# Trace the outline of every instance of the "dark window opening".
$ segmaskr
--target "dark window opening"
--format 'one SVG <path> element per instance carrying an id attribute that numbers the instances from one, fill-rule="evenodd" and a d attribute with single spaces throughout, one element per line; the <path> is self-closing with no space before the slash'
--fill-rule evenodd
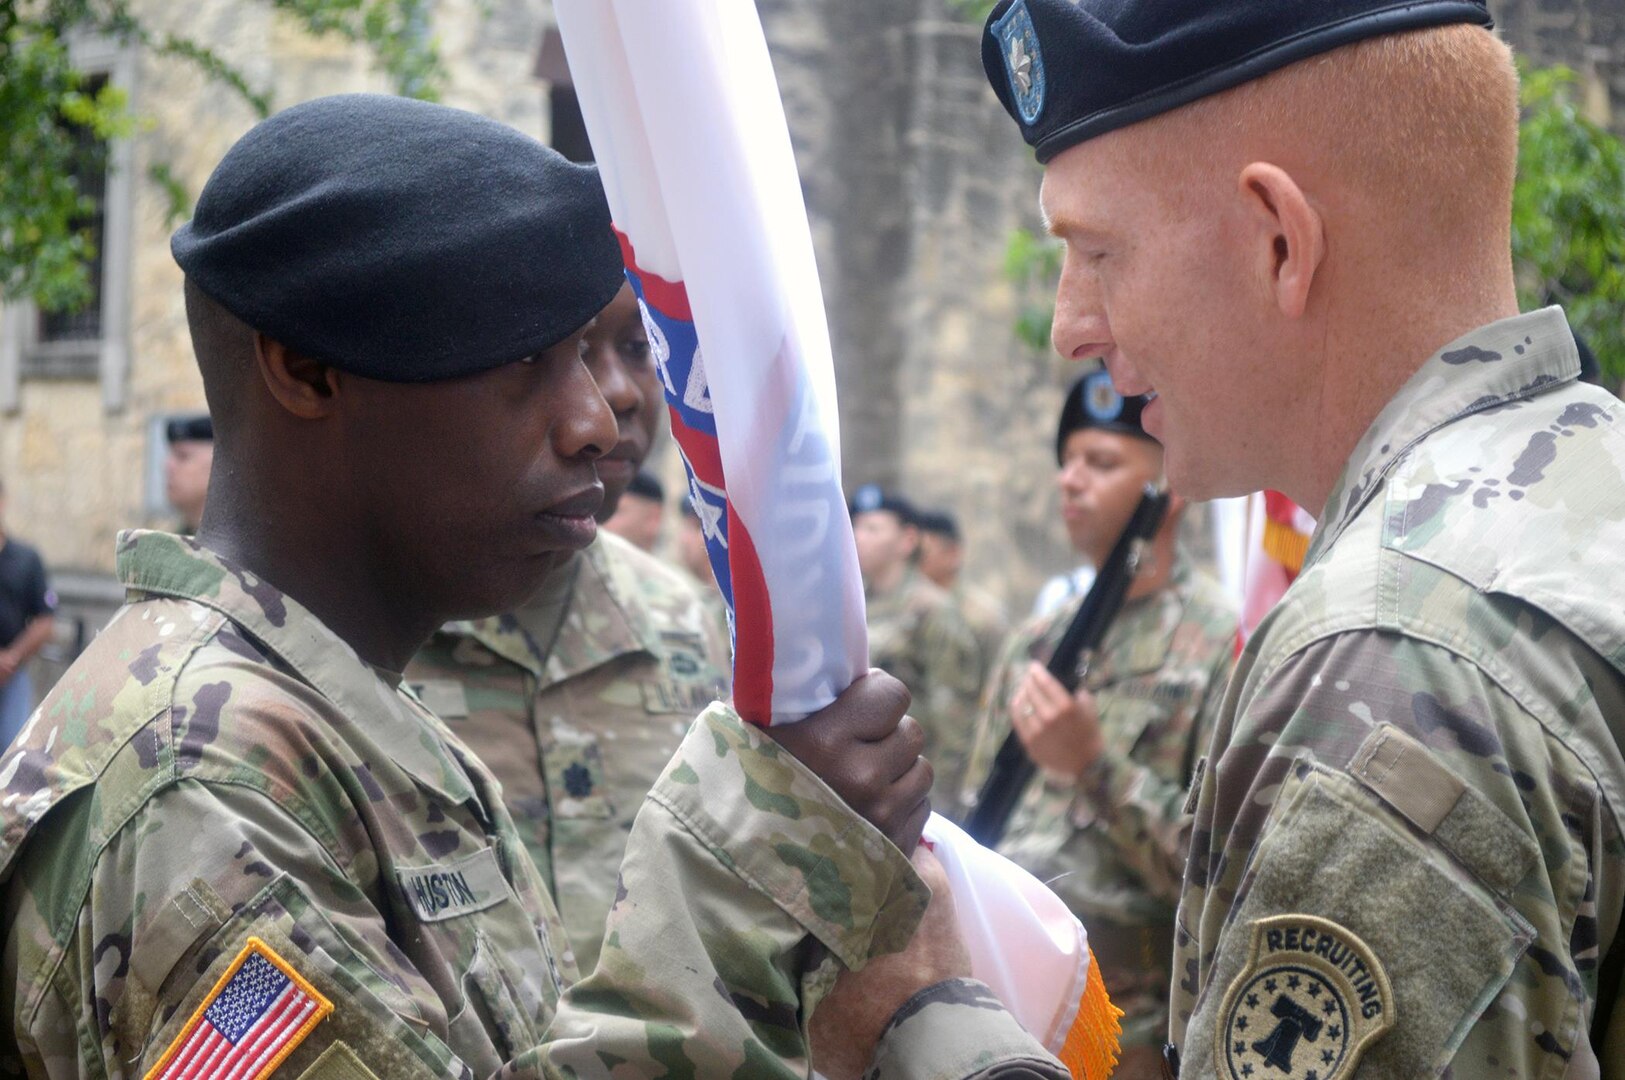
<path id="1" fill-rule="evenodd" d="M 93 251 L 87 267 L 91 295 L 83 305 L 73 310 L 39 313 L 38 340 L 41 344 L 57 342 L 98 341 L 103 330 L 102 285 L 108 155 L 108 144 L 91 129 L 62 120 L 63 125 L 72 132 L 75 144 L 72 173 L 75 184 L 91 205 L 87 213 L 73 221 L 73 227 L 86 231 Z M 86 78 L 82 91 L 88 95 L 98 94 L 109 80 L 105 74 Z"/>

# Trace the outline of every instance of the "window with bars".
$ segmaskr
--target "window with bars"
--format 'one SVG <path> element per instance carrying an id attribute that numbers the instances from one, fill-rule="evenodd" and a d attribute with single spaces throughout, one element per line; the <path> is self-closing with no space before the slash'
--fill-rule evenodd
<path id="1" fill-rule="evenodd" d="M 90 369 L 82 374 L 96 376 L 97 358 L 95 351 L 81 348 L 52 349 L 48 346 L 101 341 L 103 333 L 103 287 L 108 157 L 108 144 L 87 127 L 71 126 L 77 149 L 74 160 L 73 180 L 90 207 L 85 217 L 73 223 L 87 232 L 93 252 L 88 271 L 91 292 L 86 302 L 76 309 L 52 312 L 38 311 L 35 344 L 25 365 L 27 369 L 49 368 L 53 352 L 59 358 L 87 357 Z M 87 80 L 83 90 L 89 95 L 99 93 L 110 80 L 102 73 Z M 81 374 L 76 371 L 25 370 L 24 375 Z"/>
<path id="2" fill-rule="evenodd" d="M 73 176 L 86 200 L 85 215 L 78 223 L 87 231 L 93 253 L 88 267 L 90 296 L 77 310 L 46 312 L 23 300 L 0 306 L 0 413 L 16 412 L 22 406 L 22 383 L 31 380 L 79 380 L 99 383 L 104 407 L 113 412 L 124 407 L 128 380 L 131 247 L 133 240 L 133 153 L 131 139 L 102 140 L 91 130 L 73 126 L 72 131 L 78 145 Z M 74 37 L 68 43 L 74 65 L 87 75 L 84 89 L 95 93 L 111 83 L 134 97 L 136 58 L 134 48 L 106 38 Z"/>

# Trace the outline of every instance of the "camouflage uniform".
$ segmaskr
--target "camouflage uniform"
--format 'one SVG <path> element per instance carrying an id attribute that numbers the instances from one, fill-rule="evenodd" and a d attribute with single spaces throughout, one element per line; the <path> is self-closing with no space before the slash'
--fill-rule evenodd
<path id="1" fill-rule="evenodd" d="M 1475 330 L 1429 359 L 1373 422 L 1331 494 L 1302 574 L 1244 651 L 1216 727 L 1215 760 L 1200 780 L 1190 861 L 1178 917 L 1174 1033 L 1190 1077 L 1275 1076 L 1623 1077 L 1620 917 L 1625 898 L 1625 770 L 1618 729 L 1625 712 L 1625 611 L 1620 602 L 1625 534 L 1625 408 L 1612 396 L 1576 381 L 1577 352 L 1560 310 L 1547 309 Z"/>
<path id="2" fill-rule="evenodd" d="M 368 667 L 314 616 L 264 581 L 181 537 L 137 532 L 120 537 L 118 563 L 129 601 L 62 679 L 0 766 L 0 1016 L 0 1075 L 142 1077 L 161 1060 L 238 955 L 271 949 L 334 1006 L 275 1071 L 307 1080 L 503 1076 L 806 1075 L 803 1014 L 829 984 L 839 960 L 853 965 L 904 942 L 922 911 L 923 887 L 894 847 L 838 803 L 808 771 L 720 704 L 702 715 L 648 800 L 629 841 L 622 886 L 599 970 L 579 984 L 556 912 L 486 769 L 406 688 Z M 959 980 L 934 987 L 882 1039 L 882 1075 L 967 1075 L 981 1063 L 1031 1062 L 1038 1075 L 1063 1076 L 1002 1011 L 978 1006 L 975 984 Z"/>
<path id="3" fill-rule="evenodd" d="M 493 772 L 523 840 L 553 895 L 582 971 L 594 969 L 631 821 L 698 712 L 727 693 L 728 652 L 725 627 L 715 622 L 686 576 L 616 535 L 601 530 L 600 539 L 558 572 L 571 582 L 564 617 L 550 643 L 525 629 L 538 621 L 512 615 L 446 626 L 407 667 L 406 681 Z"/>
<path id="4" fill-rule="evenodd" d="M 979 674 L 984 686 L 992 673 L 1010 629 L 1009 623 L 1002 605 L 992 596 L 983 590 L 967 584 L 960 578 L 948 594 L 961 618 L 970 629 L 977 642 L 981 666 Z"/>
<path id="5" fill-rule="evenodd" d="M 1218 584 L 1178 556 L 1167 589 L 1127 604 L 1113 623 L 1083 684 L 1095 697 L 1106 742 L 1106 752 L 1076 780 L 1039 775 L 1024 795 L 997 850 L 1045 881 L 1084 922 L 1113 1002 L 1125 1011 L 1123 1045 L 1160 1048 L 1166 1038 L 1172 933 L 1191 821 L 1184 809 L 1192 769 L 1206 745 L 1234 656 L 1237 612 Z M 990 685 L 967 778 L 969 802 L 1010 729 L 1008 704 L 1032 660 L 1047 661 L 1082 602 L 1081 597 L 1013 632 Z"/>
<path id="6" fill-rule="evenodd" d="M 911 712 L 923 725 L 926 736 L 925 755 L 935 768 L 934 793 L 946 804 L 957 789 L 968 756 L 981 688 L 982 670 L 976 638 L 956 610 L 948 594 L 910 566 L 897 586 L 887 591 L 865 590 L 870 662 L 905 683 L 913 696 Z"/>

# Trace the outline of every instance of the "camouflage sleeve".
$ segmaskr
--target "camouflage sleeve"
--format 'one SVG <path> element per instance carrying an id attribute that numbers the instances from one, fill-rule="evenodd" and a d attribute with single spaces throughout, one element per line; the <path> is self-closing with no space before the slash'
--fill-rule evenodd
<path id="1" fill-rule="evenodd" d="M 1071 1073 L 1034 1041 L 1006 1010 L 985 984 L 971 979 L 955 979 L 924 988 L 898 1011 L 883 1034 L 869 1080 L 1070 1080 Z"/>
<path id="2" fill-rule="evenodd" d="M 1363 630 L 1324 637 L 1246 681 L 1220 758 L 1205 772 L 1178 935 L 1189 962 L 1176 982 L 1176 1036 L 1187 1012 L 1182 1051 L 1190 1076 L 1265 1075 L 1265 1066 L 1296 1076 L 1312 1066 L 1335 1077 L 1598 1075 L 1588 1039 L 1597 987 L 1599 935 L 1607 941 L 1618 925 L 1625 854 L 1606 792 L 1615 782 L 1595 770 L 1618 758 L 1579 723 L 1598 698 L 1618 702 L 1621 688 L 1603 683 L 1561 688 L 1558 663 L 1540 675 L 1554 683 L 1534 688 L 1509 665 L 1492 672 L 1438 644 L 1394 633 Z M 1547 623 L 1535 630 L 1554 657 L 1585 646 L 1557 641 L 1563 632 Z"/>
<path id="3" fill-rule="evenodd" d="M 419 1006 L 434 995 L 391 945 L 383 917 L 300 819 L 300 811 L 247 787 L 179 781 L 138 805 L 92 865 L 67 952 L 36 1002 L 16 1014 L 28 1017 L 22 1049 L 30 1075 L 143 1077 L 186 1044 L 200 1009 L 239 964 L 284 965 L 332 1009 L 282 1062 L 288 1076 L 300 1075 L 327 1052 L 327 1062 L 346 1055 L 365 1060 L 379 1075 L 421 1080 L 456 1076 L 462 1068 L 431 1029 L 444 1033 L 446 1018 L 426 1016 Z M 87 797 L 63 808 L 53 828 L 55 839 L 71 844 L 93 835 L 102 809 Z M 46 893 L 66 882 L 50 881 L 52 843 L 29 853 L 27 871 Z M 315 1069 L 307 1077 L 343 1075 Z"/>
<path id="4" fill-rule="evenodd" d="M 1078 783 L 1078 794 L 1105 825 L 1107 836 L 1125 865 L 1136 873 L 1147 894 L 1176 904 L 1181 891 L 1193 820 L 1187 808 L 1191 781 L 1190 772 L 1211 736 L 1215 718 L 1223 700 L 1231 658 L 1221 653 L 1209 674 L 1201 700 L 1177 709 L 1159 723 L 1156 737 L 1167 751 L 1159 756 L 1180 764 L 1178 780 L 1131 757 L 1102 756 L 1085 770 Z"/>
<path id="5" fill-rule="evenodd" d="M 927 754 L 935 770 L 934 793 L 946 803 L 962 785 L 975 728 L 983 671 L 979 645 L 972 630 L 951 606 L 944 606 L 926 614 L 918 636 L 925 700 L 916 699 L 910 709 L 926 727 L 928 738 Z"/>
<path id="6" fill-rule="evenodd" d="M 901 853 L 788 754 L 721 705 L 701 716 L 639 813 L 628 846 L 619 898 L 607 921 L 604 949 L 595 973 L 567 991 L 536 1066 L 561 1076 L 664 1075 L 806 1077 L 806 1021 L 842 966 L 860 969 L 871 956 L 900 949 L 915 930 L 927 899 L 926 889 Z M 1002 1009 L 987 1010 L 979 1029 L 938 1004 L 895 1032 L 902 1038 L 923 1027 L 937 1034 L 984 1031 L 988 1047 L 1015 1047 L 1021 1040 L 993 1035 L 1011 1022 Z M 961 1075 L 917 1072 L 904 1053 L 886 1077 Z M 1043 1055 L 1030 1040 L 1010 1054 Z"/>

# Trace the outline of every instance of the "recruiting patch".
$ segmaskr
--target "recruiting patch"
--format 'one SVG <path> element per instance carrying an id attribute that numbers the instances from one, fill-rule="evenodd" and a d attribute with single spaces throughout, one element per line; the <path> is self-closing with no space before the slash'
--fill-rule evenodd
<path id="1" fill-rule="evenodd" d="M 1030 125 L 1035 122 L 1042 110 L 1045 101 L 1046 81 L 1044 65 L 1032 19 L 1024 0 L 1019 0 L 993 25 L 992 30 L 1000 45 L 1012 94 L 1023 121 Z"/>
<path id="2" fill-rule="evenodd" d="M 1394 1022 L 1393 996 L 1385 972 L 1367 945 L 1353 933 L 1331 921 L 1312 916 L 1288 914 L 1254 921 L 1248 962 L 1227 991 L 1216 1030 L 1216 1061 L 1224 1063 L 1223 1075 L 1235 1080 L 1269 1077 L 1284 1080 L 1333 1080 L 1353 1073 L 1363 1052 Z"/>
<path id="3" fill-rule="evenodd" d="M 334 1008 L 329 1001 L 262 940 L 252 936 L 154 1067 L 146 1075 L 144 1080 L 178 1080 L 196 1077 L 230 1077 L 236 1080 L 262 1080 L 270 1075 Z"/>
<path id="4" fill-rule="evenodd" d="M 399 884 L 409 904 L 420 919 L 426 922 L 435 922 L 487 909 L 508 898 L 510 889 L 499 867 L 494 849 L 484 848 L 465 858 L 449 863 L 397 869 Z"/>

